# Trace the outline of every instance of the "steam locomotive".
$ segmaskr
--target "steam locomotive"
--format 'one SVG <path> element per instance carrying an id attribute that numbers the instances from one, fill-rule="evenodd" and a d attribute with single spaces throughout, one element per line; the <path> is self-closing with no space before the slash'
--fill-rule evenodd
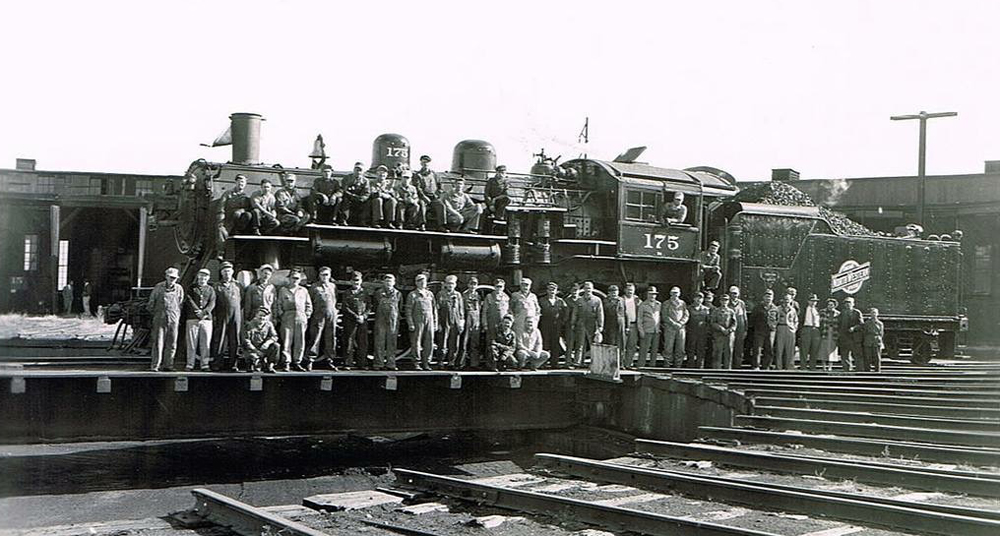
<path id="1" fill-rule="evenodd" d="M 723 285 L 739 284 L 751 308 L 767 287 L 780 294 L 788 287 L 797 287 L 800 296 L 855 296 L 860 307 L 879 306 L 886 329 L 889 354 L 909 345 L 915 362 L 927 362 L 933 354 L 954 356 L 956 334 L 962 327 L 960 249 L 959 243 L 838 234 L 816 207 L 787 207 L 734 200 L 739 189 L 733 176 L 715 168 L 665 169 L 638 162 L 642 147 L 629 151 L 610 161 L 583 157 L 561 163 L 541 153 L 528 173 L 511 174 L 511 199 L 505 218 L 488 224 L 489 231 L 480 234 L 307 224 L 295 235 L 224 235 L 216 202 L 239 174 L 247 176 L 251 192 L 265 177 L 277 185 L 281 171 L 297 174 L 300 193 L 306 196 L 319 169 L 275 168 L 259 162 L 259 114 L 232 114 L 233 159 L 227 163 L 193 162 L 180 180 L 153 196 L 145 273 L 157 274 L 170 265 L 182 267 L 182 283 L 189 283 L 199 268 L 214 269 L 222 258 L 247 269 L 269 262 L 281 274 L 293 267 L 303 268 L 311 280 L 319 266 L 332 266 L 336 278 L 343 279 L 354 269 L 366 273 L 366 280 L 389 271 L 406 283 L 418 272 L 428 272 L 435 281 L 450 273 L 477 273 L 482 282 L 495 275 L 516 283 L 524 276 L 540 283 L 556 280 L 563 289 L 576 280 L 591 280 L 600 288 L 612 283 L 634 282 L 639 286 L 680 287 L 685 296 L 698 290 L 702 280 L 697 256 L 713 240 L 721 242 Z M 464 140 L 455 145 L 450 170 L 437 173 L 442 184 L 464 176 L 472 197 L 482 199 L 487 176 L 498 163 L 495 148 L 484 140 Z M 385 133 L 374 140 L 370 167 L 409 165 L 413 147 L 403 135 Z M 684 222 L 664 224 L 658 217 L 660 208 L 681 191 L 688 214 Z M 246 271 L 239 276 L 247 283 L 252 274 Z"/>

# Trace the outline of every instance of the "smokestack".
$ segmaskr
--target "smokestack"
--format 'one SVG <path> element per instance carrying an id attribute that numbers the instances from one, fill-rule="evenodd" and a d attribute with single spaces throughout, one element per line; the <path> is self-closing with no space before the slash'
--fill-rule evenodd
<path id="1" fill-rule="evenodd" d="M 232 148 L 232 164 L 256 165 L 261 163 L 259 158 L 260 142 L 260 124 L 264 119 L 260 114 L 252 113 L 234 113 L 230 116 L 231 124 Z"/>
<path id="2" fill-rule="evenodd" d="M 772 175 L 771 180 L 781 182 L 790 182 L 799 180 L 800 173 L 795 170 L 788 168 L 781 169 L 772 169 Z"/>

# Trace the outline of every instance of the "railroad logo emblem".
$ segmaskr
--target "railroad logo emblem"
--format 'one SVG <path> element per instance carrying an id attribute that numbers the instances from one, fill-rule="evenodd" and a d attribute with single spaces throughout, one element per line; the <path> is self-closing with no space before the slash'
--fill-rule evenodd
<path id="1" fill-rule="evenodd" d="M 778 279 L 778 273 L 773 271 L 762 271 L 759 275 L 764 282 L 767 288 L 772 288 Z"/>
<path id="2" fill-rule="evenodd" d="M 871 262 L 866 262 L 860 265 L 857 261 L 851 260 L 847 260 L 842 264 L 837 272 L 831 276 L 831 294 L 839 291 L 843 291 L 847 294 L 856 294 L 862 287 L 864 282 L 870 279 L 871 275 Z"/>

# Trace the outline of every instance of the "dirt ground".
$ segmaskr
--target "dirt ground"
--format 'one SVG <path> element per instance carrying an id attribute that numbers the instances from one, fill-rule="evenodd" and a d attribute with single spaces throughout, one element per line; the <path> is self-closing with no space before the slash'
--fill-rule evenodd
<path id="1" fill-rule="evenodd" d="M 96 317 L 66 317 L 50 315 L 42 316 L 30 316 L 18 314 L 2 314 L 0 318 L 0 339 L 43 339 L 68 340 L 110 341 L 114 335 L 116 326 L 107 324 Z"/>

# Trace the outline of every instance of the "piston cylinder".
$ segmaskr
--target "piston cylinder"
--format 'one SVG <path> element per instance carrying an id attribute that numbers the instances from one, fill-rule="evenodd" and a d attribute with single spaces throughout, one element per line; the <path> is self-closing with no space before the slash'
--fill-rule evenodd
<path id="1" fill-rule="evenodd" d="M 260 125 L 263 118 L 260 114 L 252 113 L 233 113 L 230 117 L 231 122 L 230 129 L 232 144 L 232 164 L 252 165 L 260 164 L 259 152 L 260 148 Z"/>

